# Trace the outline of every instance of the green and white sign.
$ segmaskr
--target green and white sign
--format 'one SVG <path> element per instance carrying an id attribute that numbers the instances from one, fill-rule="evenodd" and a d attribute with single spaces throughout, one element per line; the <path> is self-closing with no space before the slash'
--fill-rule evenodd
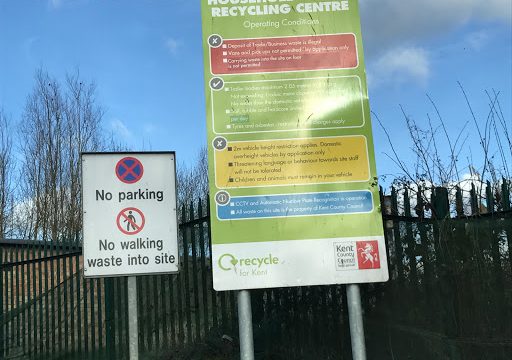
<path id="1" fill-rule="evenodd" d="M 344 283 L 380 282 L 389 279 L 376 173 L 358 7 L 358 1 L 248 0 L 202 0 L 203 32 L 211 204 L 212 254 L 215 290 L 227 290 Z"/>

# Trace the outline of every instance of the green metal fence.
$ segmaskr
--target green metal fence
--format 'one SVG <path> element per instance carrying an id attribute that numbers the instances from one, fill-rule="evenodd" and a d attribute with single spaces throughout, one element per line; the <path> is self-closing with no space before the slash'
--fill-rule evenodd
<path id="1" fill-rule="evenodd" d="M 56 243 L 37 241 L 13 241 L 3 240 L 0 247 L 0 305 L 0 358 L 66 358 L 101 358 L 118 359 L 127 358 L 128 341 L 127 296 L 126 278 L 84 279 L 82 275 L 83 267 L 81 246 L 78 242 Z M 201 202 L 197 208 L 190 207 L 190 212 L 183 211 L 180 235 L 182 272 L 178 275 L 145 276 L 137 278 L 139 315 L 139 347 L 142 354 L 160 354 L 178 349 L 182 350 L 204 341 L 214 331 L 234 337 L 236 325 L 234 295 L 214 292 L 212 288 L 210 254 L 207 216 L 203 216 L 204 208 Z"/>
<path id="2" fill-rule="evenodd" d="M 451 192 L 443 188 L 393 191 L 390 196 L 383 196 L 384 212 L 383 216 L 390 263 L 390 283 L 362 285 L 369 359 L 510 359 L 512 352 L 512 245 L 512 218 L 509 183 L 505 182 L 498 195 L 488 191 L 482 204 L 474 187 L 467 195 L 459 189 Z M 81 247 L 77 242 L 62 243 L 5 240 L 0 243 L 0 359 L 125 359 L 128 355 L 128 323 L 126 278 L 83 279 Z M 180 274 L 138 277 L 139 345 L 142 359 L 238 359 L 236 302 L 234 292 L 215 292 L 212 287 L 209 235 L 209 218 L 205 204 L 199 203 L 182 210 L 180 218 L 180 259 L 182 266 Z M 255 346 L 258 359 L 351 359 L 344 285 L 295 288 L 252 290 Z"/>
<path id="3" fill-rule="evenodd" d="M 368 324 L 381 332 L 380 341 L 388 357 L 420 359 L 512 359 L 512 292 L 512 214 L 510 206 L 510 183 L 504 182 L 499 192 L 492 192 L 489 183 L 483 201 L 479 201 L 478 191 L 474 185 L 465 195 L 459 187 L 450 192 L 446 188 L 420 189 L 411 197 L 408 191 L 394 192 L 382 202 L 389 203 L 388 214 L 384 216 L 390 263 L 391 281 L 384 286 L 367 287 L 366 301 L 373 301 L 373 305 L 367 304 L 367 309 L 372 309 Z"/>

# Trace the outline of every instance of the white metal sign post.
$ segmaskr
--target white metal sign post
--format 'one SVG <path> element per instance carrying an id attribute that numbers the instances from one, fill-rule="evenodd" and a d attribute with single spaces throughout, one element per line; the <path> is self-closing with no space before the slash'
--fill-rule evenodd
<path id="1" fill-rule="evenodd" d="M 350 329 L 353 360 L 366 360 L 366 353 L 364 329 L 362 311 L 360 292 L 359 284 L 348 284 L 346 289 L 349 314 L 349 323 Z"/>
<path id="2" fill-rule="evenodd" d="M 146 153 L 82 153 L 84 278 L 128 276 L 128 291 L 130 346 L 130 359 L 138 359 L 138 345 L 136 275 L 177 273 L 179 269 L 175 166 L 175 154 L 171 152 Z"/>
<path id="3" fill-rule="evenodd" d="M 240 350 L 240 354 L 241 360 L 254 360 L 254 345 L 253 332 L 252 313 L 250 293 L 248 290 L 239 290 L 237 297 L 238 306 L 239 326 Z"/>

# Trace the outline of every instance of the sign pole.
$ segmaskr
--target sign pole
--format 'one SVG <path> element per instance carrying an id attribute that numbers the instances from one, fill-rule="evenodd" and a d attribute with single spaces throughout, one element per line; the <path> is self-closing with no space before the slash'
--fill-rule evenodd
<path id="1" fill-rule="evenodd" d="M 138 352 L 138 319 L 137 298 L 137 294 L 136 277 L 131 275 L 128 279 L 128 307 L 129 329 L 129 360 L 139 360 Z"/>
<path id="2" fill-rule="evenodd" d="M 348 305 L 351 340 L 353 359 L 356 360 L 366 360 L 365 338 L 364 333 L 362 310 L 359 284 L 347 284 L 347 299 Z"/>
<path id="3" fill-rule="evenodd" d="M 238 303 L 239 331 L 240 345 L 240 360 L 254 360 L 253 326 L 252 321 L 252 316 L 251 303 L 250 292 L 247 290 L 240 290 L 237 297 Z"/>

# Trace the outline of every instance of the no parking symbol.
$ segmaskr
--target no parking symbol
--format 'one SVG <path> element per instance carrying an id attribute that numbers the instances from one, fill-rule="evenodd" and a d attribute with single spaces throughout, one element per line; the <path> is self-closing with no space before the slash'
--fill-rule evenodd
<path id="1" fill-rule="evenodd" d="M 141 161 L 136 158 L 132 157 L 125 157 L 118 161 L 115 169 L 116 175 L 120 181 L 128 184 L 132 184 L 138 182 L 142 178 L 144 171 L 143 165 L 142 165 Z"/>

